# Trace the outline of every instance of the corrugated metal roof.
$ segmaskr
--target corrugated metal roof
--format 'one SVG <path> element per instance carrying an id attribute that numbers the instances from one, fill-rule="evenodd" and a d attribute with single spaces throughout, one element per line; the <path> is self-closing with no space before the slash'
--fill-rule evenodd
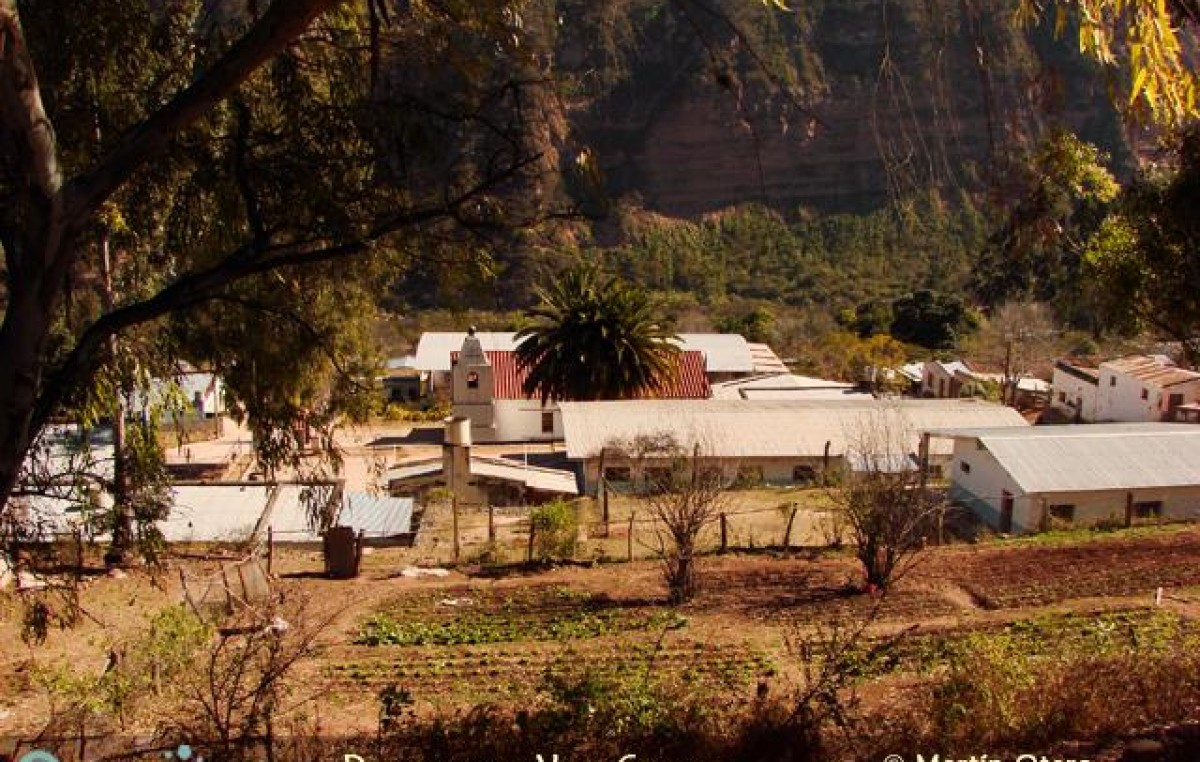
<path id="1" fill-rule="evenodd" d="M 37 537 L 47 538 L 63 534 L 73 534 L 76 529 L 84 530 L 86 539 L 98 541 L 107 541 L 110 536 L 107 532 L 95 534 L 85 534 L 95 529 L 94 523 L 89 525 L 89 516 L 85 515 L 85 507 L 80 500 L 46 495 L 29 495 L 13 498 L 12 504 L 16 518 L 22 525 L 31 529 Z M 106 495 L 102 495 L 101 500 L 103 506 L 111 506 L 111 499 Z"/>
<path id="2" fill-rule="evenodd" d="M 707 372 L 726 372 L 749 373 L 755 372 L 755 365 L 750 346 L 742 336 L 735 334 L 695 333 L 678 334 L 678 344 L 681 350 L 702 352 Z M 452 368 L 451 354 L 459 352 L 467 335 L 465 332 L 425 332 L 418 342 L 414 365 L 422 370 L 448 371 Z M 475 332 L 485 352 L 502 351 L 513 351 L 517 345 L 515 332 Z"/>
<path id="3" fill-rule="evenodd" d="M 386 484 L 392 482 L 390 481 L 432 476 L 440 474 L 443 468 L 443 462 L 440 458 L 423 461 L 407 463 L 388 469 L 382 481 Z"/>
<path id="4" fill-rule="evenodd" d="M 158 524 L 167 542 L 242 542 L 252 539 L 256 529 L 263 531 L 270 526 L 279 542 L 320 542 L 320 534 L 312 529 L 302 496 L 308 491 L 319 501 L 328 499 L 335 487 L 331 483 L 311 486 L 291 484 L 275 485 L 266 483 L 260 485 L 215 484 L 203 485 L 180 485 L 172 488 L 175 503 L 168 518 Z M 348 493 L 337 518 L 339 524 L 365 530 L 368 536 L 388 536 L 410 532 L 413 506 L 412 498 L 375 497 L 364 493 Z M 21 509 L 38 517 L 41 531 L 46 534 L 70 533 L 82 518 L 77 502 L 47 497 L 21 498 Z M 106 534 L 93 539 L 105 540 Z M 568 473 L 574 489 L 574 477 Z"/>
<path id="5" fill-rule="evenodd" d="M 347 492 L 337 520 L 337 525 L 350 527 L 357 532 L 362 531 L 367 537 L 389 537 L 413 532 L 412 523 L 414 503 L 413 498 L 378 496 L 362 492 Z"/>
<path id="6" fill-rule="evenodd" d="M 902 375 L 914 382 L 921 382 L 923 378 L 924 368 L 924 362 L 916 362 L 903 365 L 897 371 Z"/>
<path id="7" fill-rule="evenodd" d="M 1143 434 L 1171 434 L 1186 435 L 1200 430 L 1195 424 L 1147 422 L 1125 423 L 1065 424 L 1032 426 L 1025 428 L 1013 428 L 1005 426 L 980 426 L 946 427 L 929 430 L 933 436 L 950 438 L 1013 437 L 1024 439 L 1039 437 L 1053 438 L 1071 436 L 1089 437 L 1104 436 L 1121 436 Z"/>
<path id="8" fill-rule="evenodd" d="M 1055 363 L 1055 368 L 1070 376 L 1094 385 L 1098 384 L 1099 378 L 1099 369 L 1076 365 L 1074 365 L 1060 360 Z"/>
<path id="9" fill-rule="evenodd" d="M 1141 355 L 1134 355 L 1111 360 L 1100 364 L 1101 369 L 1108 368 L 1117 372 L 1160 387 L 1166 387 L 1200 379 L 1200 374 L 1163 363 L 1161 360 Z"/>
<path id="10" fill-rule="evenodd" d="M 271 495 L 271 485 L 251 486 L 213 484 L 209 485 L 185 485 L 172 488 L 175 501 L 169 517 L 158 525 L 166 541 L 173 542 L 206 542 L 215 541 L 242 542 L 251 538 Z"/>
<path id="11" fill-rule="evenodd" d="M 1040 393 L 1048 392 L 1050 388 L 1050 383 L 1042 379 L 1031 377 L 1022 377 L 1017 380 L 1017 389 L 1021 391 Z"/>
<path id="12" fill-rule="evenodd" d="M 742 391 L 740 398 L 750 400 L 767 400 L 826 401 L 849 400 L 866 400 L 874 398 L 872 394 L 851 388 L 797 388 L 793 389 L 750 389 Z"/>
<path id="13" fill-rule="evenodd" d="M 1026 494 L 1104 490 L 1118 490 L 1181 486 L 1200 486 L 1200 427 L 1185 424 L 1085 425 L 1032 427 L 1022 437 L 1010 432 L 986 433 L 978 439 Z"/>
<path id="14" fill-rule="evenodd" d="M 707 373 L 725 372 L 742 373 L 755 373 L 755 363 L 748 343 L 743 336 L 736 334 L 698 333 L 683 333 L 678 335 L 680 348 L 686 351 L 700 351 L 704 356 Z"/>
<path id="15" fill-rule="evenodd" d="M 651 436 L 666 432 L 673 434 L 680 445 L 690 449 L 698 444 L 706 454 L 718 457 L 819 457 L 829 441 L 831 454 L 842 455 L 849 442 L 882 421 L 893 430 L 909 431 L 915 452 L 920 431 L 958 426 L 1029 426 L 1015 409 L 975 400 L 881 400 L 871 399 L 850 401 L 772 401 L 752 400 L 572 402 L 560 404 L 568 458 L 579 459 L 598 456 L 603 448 L 641 436 Z M 931 444 L 932 454 L 947 454 L 952 451 L 952 441 L 935 439 Z"/>
<path id="16" fill-rule="evenodd" d="M 754 376 L 712 384 L 712 395 L 714 399 L 796 399 L 800 398 L 817 399 L 840 399 L 848 392 L 853 392 L 855 388 L 852 384 L 786 373 Z"/>
<path id="17" fill-rule="evenodd" d="M 438 371 L 448 371 L 452 369 L 451 354 L 460 351 L 467 332 L 429 332 L 423 333 L 418 343 L 414 366 L 423 370 Z M 515 332 L 476 332 L 475 334 L 485 351 L 511 351 L 516 348 Z"/>
<path id="18" fill-rule="evenodd" d="M 755 373 L 772 373 L 785 374 L 789 372 L 788 368 L 768 344 L 751 342 L 747 344 L 751 354 Z"/>
<path id="19" fill-rule="evenodd" d="M 263 524 L 263 531 L 268 526 L 272 529 L 276 542 L 303 542 L 308 543 L 321 541 L 320 527 L 315 527 L 310 519 L 309 506 L 325 506 L 331 498 L 335 487 L 331 484 L 306 485 L 288 484 L 279 486 L 279 494 Z"/>
<path id="20" fill-rule="evenodd" d="M 927 366 L 931 365 L 940 368 L 942 372 L 949 376 L 961 375 L 969 378 L 974 375 L 974 371 L 966 362 L 957 360 L 953 361 L 938 361 L 935 360 L 927 362 Z"/>
<path id="21" fill-rule="evenodd" d="M 470 474 L 518 483 L 535 490 L 567 494 L 577 494 L 576 476 L 571 471 L 526 465 L 509 459 L 472 456 L 470 460 Z M 388 470 L 384 480 L 389 484 L 396 481 L 440 475 L 443 469 L 442 461 L 426 461 L 417 463 L 401 465 Z"/>
<path id="22" fill-rule="evenodd" d="M 573 495 L 577 493 L 576 477 L 571 471 L 530 466 L 505 459 L 473 457 L 470 462 L 470 472 L 475 475 L 524 483 L 526 487 L 542 491 Z"/>
<path id="23" fill-rule="evenodd" d="M 417 369 L 417 359 L 415 355 L 407 355 L 403 356 L 390 358 L 386 361 L 385 368 L 388 370 L 413 369 Z"/>
<path id="24" fill-rule="evenodd" d="M 699 352 L 685 351 L 677 355 L 676 375 L 665 389 L 646 392 L 643 396 L 647 398 L 670 399 L 707 399 L 712 393 L 704 370 L 703 359 Z M 531 399 L 522 391 L 527 375 L 526 370 L 520 367 L 515 352 L 487 351 L 486 356 L 492 368 L 494 383 L 494 399 L 509 400 Z M 453 352 L 452 361 L 457 362 L 459 352 Z"/>

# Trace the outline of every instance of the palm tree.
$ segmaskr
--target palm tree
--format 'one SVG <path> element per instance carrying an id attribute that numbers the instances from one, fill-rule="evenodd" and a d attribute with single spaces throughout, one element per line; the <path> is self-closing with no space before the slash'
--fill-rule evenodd
<path id="1" fill-rule="evenodd" d="M 567 271 L 545 288 L 536 289 L 541 303 L 527 312 L 534 324 L 517 333 L 517 360 L 527 373 L 523 388 L 526 394 L 539 397 L 543 403 L 549 400 L 588 400 L 628 398 L 661 389 L 673 381 L 679 352 L 674 335 L 664 328 L 655 313 L 655 306 L 648 294 L 612 278 L 601 280 L 593 267 L 581 267 Z"/>

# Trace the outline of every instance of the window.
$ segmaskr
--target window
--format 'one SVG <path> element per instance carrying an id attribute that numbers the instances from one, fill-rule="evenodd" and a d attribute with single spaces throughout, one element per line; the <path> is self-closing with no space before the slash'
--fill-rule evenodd
<path id="1" fill-rule="evenodd" d="M 1060 403 L 1066 403 L 1066 396 L 1065 392 L 1061 391 L 1058 394 L 1058 399 Z"/>
<path id="2" fill-rule="evenodd" d="M 960 469 L 963 473 L 968 474 L 971 472 L 971 467 L 969 463 L 965 461 L 961 461 L 959 465 L 960 465 Z"/>
<path id="3" fill-rule="evenodd" d="M 810 484 L 817 481 L 817 475 L 814 468 L 807 465 L 797 465 L 793 467 L 792 478 L 793 482 L 801 484 Z"/>
<path id="4" fill-rule="evenodd" d="M 1161 518 L 1162 514 L 1163 505 L 1162 501 L 1142 501 L 1133 503 L 1133 518 L 1136 520 L 1157 519 Z"/>
<path id="5" fill-rule="evenodd" d="M 629 467 L 608 467 L 604 469 L 604 480 L 611 482 L 629 482 L 631 479 L 631 472 Z"/>
<path id="6" fill-rule="evenodd" d="M 1148 389 L 1144 388 L 1141 391 L 1141 399 L 1143 400 L 1147 400 L 1148 398 Z"/>
<path id="7" fill-rule="evenodd" d="M 1048 517 L 1051 522 L 1070 524 L 1074 522 L 1075 506 L 1072 504 L 1052 504 L 1047 507 Z"/>
<path id="8" fill-rule="evenodd" d="M 541 414 L 541 429 L 542 433 L 553 433 L 554 429 L 554 419 L 553 412 L 549 411 L 543 411 Z"/>
<path id="9" fill-rule="evenodd" d="M 1109 382 L 1110 387 L 1116 385 L 1116 378 L 1117 377 L 1114 376 L 1110 377 Z"/>
<path id="10" fill-rule="evenodd" d="M 477 389 L 479 386 L 479 373 L 472 371 L 467 374 L 466 381 L 468 389 Z"/>

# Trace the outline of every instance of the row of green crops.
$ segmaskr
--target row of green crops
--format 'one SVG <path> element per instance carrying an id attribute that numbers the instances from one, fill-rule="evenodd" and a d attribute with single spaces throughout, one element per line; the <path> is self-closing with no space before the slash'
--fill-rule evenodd
<path id="1" fill-rule="evenodd" d="M 591 639 L 624 632 L 680 629 L 687 621 L 674 612 L 642 606 L 622 606 L 602 597 L 560 586 L 544 586 L 503 591 L 460 589 L 438 593 L 410 595 L 391 602 L 361 624 L 356 644 L 373 646 L 465 645 L 530 641 L 570 641 Z"/>
<path id="2" fill-rule="evenodd" d="M 1160 610 L 1131 609 L 1103 613 L 1046 615 L 990 627 L 926 634 L 915 634 L 890 642 L 877 641 L 865 643 L 843 655 L 848 667 L 861 677 L 875 677 L 894 672 L 932 673 L 970 653 L 985 649 L 1015 653 L 1030 657 L 1059 657 L 1072 655 L 1109 656 L 1160 653 L 1191 639 L 1200 644 L 1200 626 L 1173 613 Z"/>
<path id="3" fill-rule="evenodd" d="M 529 641 L 565 641 L 589 639 L 622 632 L 680 628 L 686 625 L 686 619 L 671 611 L 647 611 L 614 608 L 594 611 L 584 609 L 564 610 L 549 618 L 530 618 L 501 612 L 482 610 L 463 611 L 453 619 L 428 620 L 414 619 L 398 619 L 389 614 L 373 614 L 362 624 L 356 643 L 361 645 L 380 646 L 464 645 Z"/>

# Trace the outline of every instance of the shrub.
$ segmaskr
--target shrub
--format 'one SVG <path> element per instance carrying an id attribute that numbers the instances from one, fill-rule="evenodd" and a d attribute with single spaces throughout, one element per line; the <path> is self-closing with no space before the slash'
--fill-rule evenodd
<path id="1" fill-rule="evenodd" d="M 573 557 L 576 549 L 579 520 L 575 506 L 563 500 L 556 500 L 533 509 L 530 516 L 534 537 L 533 544 L 533 560 L 544 562 Z"/>
<path id="2" fill-rule="evenodd" d="M 1018 629 L 1005 633 L 977 634 L 965 639 L 951 652 L 945 672 L 934 685 L 926 708 L 913 712 L 912 721 L 923 715 L 928 724 L 924 734 L 948 747 L 1033 748 L 1073 738 L 1106 739 L 1147 726 L 1184 720 L 1200 699 L 1200 658 L 1195 635 L 1185 635 L 1176 622 L 1160 616 L 1136 627 L 1103 618 L 1091 624 L 1076 641 L 1061 641 L 1050 651 L 1031 647 L 1031 640 Z"/>

